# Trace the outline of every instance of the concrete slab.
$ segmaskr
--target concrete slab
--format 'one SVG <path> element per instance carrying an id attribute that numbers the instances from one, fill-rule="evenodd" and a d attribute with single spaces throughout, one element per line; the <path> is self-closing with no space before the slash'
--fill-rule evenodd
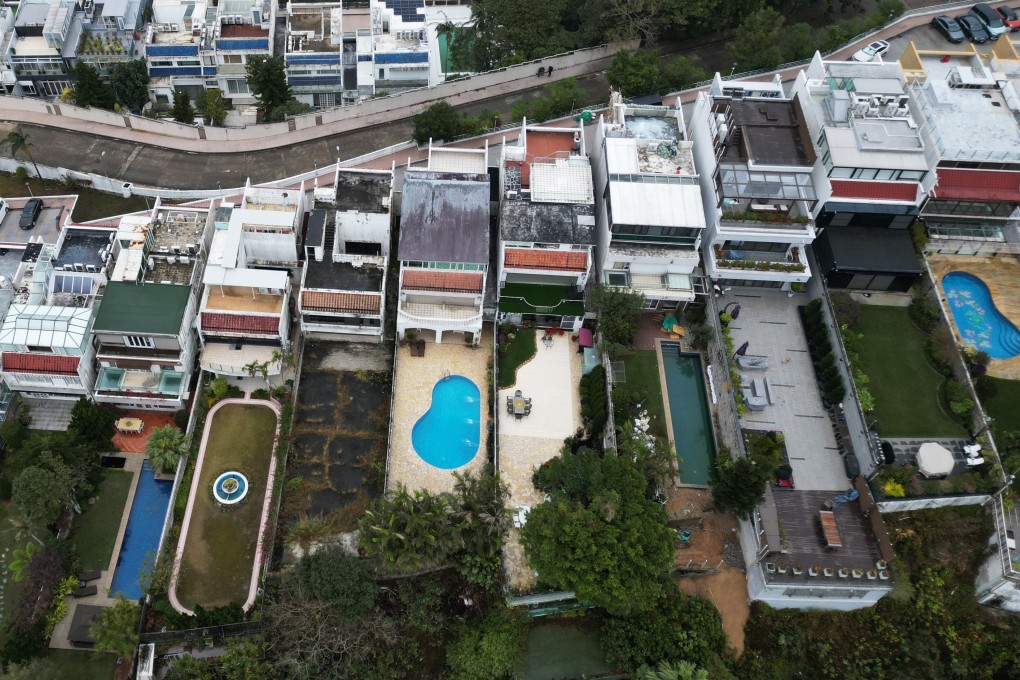
<path id="1" fill-rule="evenodd" d="M 25 398 L 24 403 L 28 406 L 31 419 L 31 429 L 54 431 L 66 431 L 71 421 L 71 411 L 75 402 L 71 400 Z"/>

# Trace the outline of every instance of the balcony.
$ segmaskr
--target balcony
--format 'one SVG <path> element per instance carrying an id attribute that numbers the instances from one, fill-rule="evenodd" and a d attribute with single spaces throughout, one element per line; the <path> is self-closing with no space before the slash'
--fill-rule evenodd
<path id="1" fill-rule="evenodd" d="M 123 359 L 130 358 L 153 359 L 161 360 L 178 361 L 181 353 L 179 349 L 163 349 L 139 347 L 130 347 L 123 345 L 113 345 L 101 343 L 97 351 L 97 357 L 102 358 Z"/>
<path id="2" fill-rule="evenodd" d="M 713 278 L 723 277 L 730 278 L 751 278 L 767 280 L 787 280 L 804 282 L 810 277 L 810 271 L 799 247 L 795 246 L 791 248 L 789 253 L 746 250 L 724 249 L 719 244 L 715 244 L 712 249 L 711 265 L 715 271 Z M 774 274 L 779 276 L 757 276 L 747 277 L 743 275 L 751 272 L 758 273 Z"/>
<path id="3" fill-rule="evenodd" d="M 719 232 L 733 231 L 759 233 L 765 231 L 770 232 L 778 230 L 788 232 L 792 235 L 806 236 L 809 240 L 814 238 L 814 224 L 803 201 L 798 201 L 791 206 L 787 204 L 762 204 L 747 202 L 742 205 L 736 204 L 724 208 L 719 225 Z"/>
<path id="4" fill-rule="evenodd" d="M 96 393 L 101 395 L 155 398 L 179 398 L 184 394 L 187 384 L 187 374 L 171 371 L 157 372 L 104 367 L 100 370 L 95 387 Z"/>

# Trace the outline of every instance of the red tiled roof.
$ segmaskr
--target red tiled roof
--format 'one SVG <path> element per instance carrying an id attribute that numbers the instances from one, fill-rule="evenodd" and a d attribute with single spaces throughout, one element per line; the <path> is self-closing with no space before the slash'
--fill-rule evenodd
<path id="1" fill-rule="evenodd" d="M 934 198 L 987 201 L 1020 201 L 1020 172 L 937 168 L 938 183 L 931 193 Z"/>
<path id="2" fill-rule="evenodd" d="M 308 291 L 303 291 L 301 297 L 301 310 L 341 312 L 364 314 L 380 314 L 380 296 L 367 294 Z"/>
<path id="3" fill-rule="evenodd" d="M 269 31 L 260 27 L 249 24 L 223 24 L 220 29 L 220 36 L 223 38 L 247 38 L 268 37 Z"/>
<path id="4" fill-rule="evenodd" d="M 840 198 L 882 200 L 913 202 L 917 200 L 918 184 L 914 182 L 868 181 L 854 180 L 831 179 L 833 198 Z"/>
<path id="5" fill-rule="evenodd" d="M 480 273 L 452 272 L 413 270 L 406 270 L 403 275 L 403 288 L 433 291 L 442 291 L 468 293 L 481 293 L 483 277 Z"/>
<path id="6" fill-rule="evenodd" d="M 259 316 L 203 312 L 201 316 L 201 330 L 209 332 L 237 332 L 258 334 L 277 335 L 279 331 L 280 318 L 275 316 Z"/>
<path id="7" fill-rule="evenodd" d="M 2 358 L 3 370 L 12 372 L 60 375 L 76 375 L 79 362 L 79 357 L 42 354 L 35 354 L 11 352 L 2 352 Z"/>
<path id="8" fill-rule="evenodd" d="M 582 272 L 587 270 L 587 255 L 585 251 L 512 248 L 507 248 L 505 252 L 504 265 L 510 267 L 530 269 L 559 270 Z"/>

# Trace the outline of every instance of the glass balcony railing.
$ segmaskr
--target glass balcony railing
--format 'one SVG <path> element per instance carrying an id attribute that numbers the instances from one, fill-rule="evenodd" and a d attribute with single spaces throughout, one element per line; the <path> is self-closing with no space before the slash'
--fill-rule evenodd
<path id="1" fill-rule="evenodd" d="M 172 371 L 155 372 L 142 370 L 133 370 L 109 367 L 105 367 L 100 370 L 95 387 L 96 391 L 104 394 L 138 396 L 157 398 L 174 398 L 179 397 L 184 393 L 187 382 L 187 376 L 183 373 Z"/>

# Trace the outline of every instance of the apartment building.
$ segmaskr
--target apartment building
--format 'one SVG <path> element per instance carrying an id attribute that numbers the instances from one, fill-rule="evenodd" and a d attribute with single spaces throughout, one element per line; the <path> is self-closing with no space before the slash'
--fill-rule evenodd
<path id="1" fill-rule="evenodd" d="M 920 125 L 902 71 L 897 63 L 825 62 L 818 53 L 806 70 L 801 72 L 792 88 L 804 107 L 805 119 L 828 182 L 817 182 L 819 206 L 816 220 L 820 235 L 813 248 L 829 288 L 907 291 L 921 274 L 909 231 L 935 182 L 936 149 Z"/>
<path id="2" fill-rule="evenodd" d="M 248 181 L 240 205 L 230 207 L 229 220 L 231 224 L 239 224 L 240 236 L 237 266 L 249 268 L 278 268 L 290 269 L 298 267 L 298 250 L 306 207 L 304 182 L 298 189 L 278 189 L 262 187 L 252 187 Z"/>
<path id="3" fill-rule="evenodd" d="M 400 262 L 398 302 L 396 325 L 398 339 L 404 339 L 409 332 L 422 339 L 439 343 L 453 333 L 474 344 L 479 342 L 483 323 L 489 256 L 490 189 L 486 161 L 487 149 L 430 149 L 428 169 L 424 170 L 410 168 L 405 172 L 401 210 L 401 222 L 397 257 Z"/>
<path id="4" fill-rule="evenodd" d="M 329 201 L 323 201 L 310 213 L 305 238 L 305 257 L 298 307 L 302 333 L 334 339 L 382 342 L 384 335 L 386 283 L 391 237 L 391 215 L 393 171 L 338 169 L 335 176 L 334 192 Z"/>
<path id="5" fill-rule="evenodd" d="M 500 232 L 497 262 L 499 320 L 517 324 L 527 322 L 539 327 L 556 327 L 574 331 L 580 328 L 585 315 L 585 291 L 594 267 L 593 259 L 596 236 L 592 174 L 584 143 L 583 127 L 558 128 L 529 125 L 524 121 L 516 144 L 503 144 L 500 165 Z"/>
<path id="6" fill-rule="evenodd" d="M 1020 612 L 1020 552 L 1017 548 L 1016 538 L 1020 533 L 1020 512 L 1001 492 L 992 499 L 991 505 L 993 512 L 995 527 L 995 533 L 993 537 L 994 548 L 979 571 L 976 583 L 976 596 L 979 603 L 1013 612 Z"/>
<path id="7" fill-rule="evenodd" d="M 690 131 L 694 141 L 695 165 L 699 174 L 707 225 L 704 249 L 705 271 L 719 288 L 750 287 L 789 290 L 793 284 L 804 284 L 812 274 L 805 249 L 815 238 L 813 213 L 818 197 L 817 184 L 825 182 L 824 175 L 815 172 L 816 158 L 799 96 L 787 96 L 779 79 L 766 82 L 722 80 L 718 73 L 708 91 L 700 94 L 691 115 Z"/>
<path id="8" fill-rule="evenodd" d="M 624 104 L 615 93 L 608 119 L 600 119 L 591 153 L 596 205 L 597 247 L 596 254 L 600 284 L 634 290 L 645 295 L 647 309 L 675 309 L 691 301 L 703 290 L 698 272 L 700 244 L 706 224 L 698 175 L 695 166 L 691 140 L 687 138 L 682 110 L 678 107 L 647 106 Z"/>
<path id="9" fill-rule="evenodd" d="M 112 232 L 98 229 L 69 228 L 62 231 L 58 243 L 29 248 L 13 282 L 14 296 L 0 327 L 0 376 L 9 388 L 28 398 L 76 400 L 81 397 L 91 397 L 96 378 L 94 361 L 96 352 L 91 335 L 93 323 L 107 283 Z"/>
<path id="10" fill-rule="evenodd" d="M 950 251 L 983 243 L 1000 244 L 1020 241 L 1015 215 L 1020 202 L 1020 136 L 1017 122 L 1020 117 L 1020 99 L 1017 92 L 1017 80 L 1020 75 L 1020 57 L 1010 41 L 999 41 L 988 55 L 980 55 L 970 45 L 954 51 L 926 51 L 909 44 L 900 60 L 919 124 L 928 135 L 937 159 L 935 184 L 920 213 L 934 248 L 943 247 Z"/>
<path id="11" fill-rule="evenodd" d="M 372 47 L 371 63 L 375 90 L 393 93 L 410 88 L 429 86 L 429 50 L 428 33 L 426 29 L 425 0 L 370 0 Z"/>
<path id="12" fill-rule="evenodd" d="M 162 206 L 159 198 L 151 214 L 122 216 L 110 248 L 115 261 L 91 334 L 99 367 L 93 396 L 97 402 L 130 408 L 172 411 L 184 408 L 189 395 L 197 343 L 194 329 L 208 244 L 213 230 L 213 212 L 209 210 Z"/>

